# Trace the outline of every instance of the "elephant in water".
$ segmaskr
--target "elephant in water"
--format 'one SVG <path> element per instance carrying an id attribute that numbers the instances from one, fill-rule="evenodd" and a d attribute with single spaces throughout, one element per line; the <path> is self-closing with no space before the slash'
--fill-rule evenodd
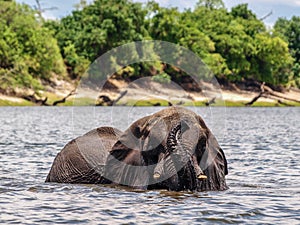
<path id="1" fill-rule="evenodd" d="M 226 156 L 214 136 L 205 124 L 201 117 L 195 113 L 182 107 L 169 107 L 154 114 L 143 118 L 135 122 L 123 133 L 110 152 L 107 159 L 104 172 L 104 178 L 103 183 L 114 183 L 144 189 L 155 189 L 162 188 L 175 191 L 188 190 L 206 191 L 209 190 L 224 190 L 228 189 L 225 181 L 225 177 L 228 173 Z"/>
<path id="2" fill-rule="evenodd" d="M 71 183 L 79 183 L 92 184 L 101 183 L 105 162 L 111 148 L 116 143 L 122 132 L 114 128 L 108 127 L 100 127 L 89 132 L 84 135 L 77 138 L 69 142 L 57 155 L 53 163 L 49 173 L 46 179 L 46 182 Z"/>
<path id="3" fill-rule="evenodd" d="M 56 157 L 46 180 L 48 182 L 81 183 L 118 184 L 143 189 L 166 189 L 175 191 L 188 190 L 194 191 L 225 190 L 228 188 L 225 181 L 225 176 L 228 172 L 226 158 L 216 139 L 199 115 L 191 111 L 181 107 L 169 107 L 154 114 L 140 119 L 135 122 L 123 133 L 116 129 L 105 127 L 96 129 L 68 143 Z"/>

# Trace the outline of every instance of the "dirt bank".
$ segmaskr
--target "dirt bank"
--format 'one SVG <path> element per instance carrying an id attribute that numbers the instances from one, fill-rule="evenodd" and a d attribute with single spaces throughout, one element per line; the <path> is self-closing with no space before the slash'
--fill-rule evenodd
<path id="1" fill-rule="evenodd" d="M 51 104 L 56 101 L 67 97 L 64 102 L 59 103 L 58 105 L 108 105 L 112 104 L 121 105 L 134 105 L 138 106 L 149 105 L 192 105 L 203 106 L 207 105 L 218 106 L 245 106 L 260 94 L 260 88 L 252 88 L 252 90 L 248 88 L 241 89 L 239 85 L 230 88 L 205 82 L 200 83 L 201 91 L 187 91 L 182 87 L 174 83 L 167 84 L 163 84 L 155 82 L 150 79 L 140 79 L 140 80 L 128 83 L 122 80 L 110 80 L 101 91 L 90 88 L 84 87 L 64 82 L 59 83 L 55 88 L 51 87 L 47 87 L 44 92 L 40 92 L 38 98 L 42 100 L 47 98 L 47 103 Z M 300 100 L 300 90 L 292 88 L 283 92 L 273 92 L 278 96 L 276 97 L 266 94 L 261 95 L 252 106 L 300 106 L 300 103 L 288 100 L 291 99 Z M 10 96 L 0 94 L 0 105 L 37 105 L 20 97 Z M 70 96 L 71 90 L 75 90 L 75 94 Z"/>

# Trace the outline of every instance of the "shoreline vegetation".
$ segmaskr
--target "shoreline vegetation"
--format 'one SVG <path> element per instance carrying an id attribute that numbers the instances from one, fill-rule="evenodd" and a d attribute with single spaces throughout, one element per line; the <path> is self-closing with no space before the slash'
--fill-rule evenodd
<path id="1" fill-rule="evenodd" d="M 299 90 L 300 86 L 300 17 L 294 16 L 290 19 L 279 18 L 272 28 L 268 28 L 261 19 L 249 9 L 247 4 L 239 4 L 227 10 L 222 0 L 198 0 L 194 8 L 181 10 L 177 8 L 162 7 L 155 1 L 140 3 L 129 0 L 95 0 L 90 3 L 81 0 L 69 15 L 59 19 L 51 20 L 42 17 L 43 8 L 18 3 L 14 0 L 0 0 L 0 106 L 32 106 L 36 105 L 53 106 L 88 105 L 107 106 L 111 105 L 144 106 L 191 105 L 200 106 L 300 106 Z M 158 40 L 188 49 L 200 58 L 217 80 L 221 87 L 210 85 L 204 76 L 198 75 L 200 84 L 195 83 L 187 73 L 180 69 L 192 62 L 178 58 L 180 51 L 169 51 L 159 44 L 142 51 L 137 46 L 124 54 L 111 56 L 108 67 L 118 68 L 118 72 L 111 75 L 101 93 L 89 89 L 77 91 L 78 86 L 97 58 L 118 46 L 144 40 Z M 160 54 L 155 51 L 147 51 L 151 48 L 158 49 L 168 54 L 168 58 L 175 59 L 176 66 L 165 63 Z M 105 68 L 99 73 L 92 74 L 88 81 L 95 84 L 102 79 L 105 73 Z M 143 53 L 156 60 L 139 62 L 143 57 Z M 148 83 L 137 83 L 137 81 L 149 78 Z M 125 64 L 132 59 L 136 64 Z M 40 0 L 36 0 L 37 6 L 41 6 Z"/>

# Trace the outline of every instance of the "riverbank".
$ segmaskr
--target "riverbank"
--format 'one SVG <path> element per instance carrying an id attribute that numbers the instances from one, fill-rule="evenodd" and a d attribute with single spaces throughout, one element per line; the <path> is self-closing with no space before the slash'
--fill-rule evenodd
<path id="1" fill-rule="evenodd" d="M 175 105 L 192 106 L 215 106 L 238 107 L 250 106 L 257 107 L 270 107 L 293 106 L 300 106 L 300 90 L 292 88 L 288 90 L 284 90 L 283 92 L 273 91 L 272 89 L 273 94 L 266 92 L 263 95 L 260 90 L 250 88 L 246 88 L 246 91 L 235 86 L 235 88 L 230 88 L 222 86 L 215 86 L 211 84 L 203 82 L 200 84 L 202 91 L 200 92 L 191 92 L 183 89 L 176 85 L 169 85 L 153 82 L 147 83 L 135 83 L 132 85 L 121 85 L 118 92 L 112 92 L 108 90 L 102 92 L 101 94 L 114 100 L 119 98 L 122 93 L 127 92 L 120 100 L 114 103 L 118 105 L 143 106 L 167 106 L 171 104 Z M 260 96 L 255 102 L 250 103 L 259 96 Z M 293 101 L 291 100 L 299 100 L 297 101 Z"/>
<path id="2" fill-rule="evenodd" d="M 258 96 L 260 95 L 260 91 L 256 89 L 251 90 L 245 88 L 244 90 L 237 87 L 233 88 L 215 86 L 211 84 L 203 82 L 201 84 L 202 91 L 198 92 L 187 91 L 175 84 L 163 84 L 151 81 L 137 82 L 127 83 L 123 81 L 114 80 L 110 80 L 107 88 L 103 89 L 100 93 L 89 89 L 76 88 L 74 85 L 66 84 L 57 88 L 47 88 L 47 90 L 39 93 L 39 95 L 34 97 L 35 103 L 27 95 L 27 99 L 23 97 L 11 96 L 0 94 L 0 106 L 30 106 L 41 105 L 43 102 L 51 106 L 54 102 L 58 101 L 57 106 L 70 106 L 77 105 L 81 106 L 94 105 L 113 105 L 140 106 L 166 106 L 170 105 L 195 106 L 213 106 L 240 107 L 245 106 Z M 291 88 L 282 92 L 274 91 L 275 97 L 269 94 L 265 94 L 259 97 L 251 106 L 258 107 L 300 106 L 300 89 Z M 299 101 L 291 101 L 290 98 Z"/>

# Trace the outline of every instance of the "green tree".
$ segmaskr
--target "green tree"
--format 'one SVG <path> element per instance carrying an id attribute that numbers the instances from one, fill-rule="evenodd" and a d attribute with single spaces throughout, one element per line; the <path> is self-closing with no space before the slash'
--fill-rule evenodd
<path id="1" fill-rule="evenodd" d="M 250 10 L 248 8 L 248 4 L 240 4 L 236 6 L 231 9 L 231 13 L 235 18 L 240 17 L 244 19 L 249 20 L 257 19 L 256 15 Z"/>
<path id="2" fill-rule="evenodd" d="M 147 36 L 147 32 L 143 25 L 147 11 L 143 8 L 141 3 L 133 3 L 127 0 L 115 0 L 111 1 L 105 0 L 95 0 L 92 4 L 88 5 L 81 10 L 76 10 L 72 12 L 72 14 L 64 18 L 56 25 L 51 24 L 51 27 L 55 29 L 55 35 L 58 40 L 60 48 L 62 49 L 70 43 L 74 44 L 77 54 L 87 59 L 91 62 L 109 50 L 123 44 L 134 41 L 142 40 L 144 36 Z"/>
<path id="3" fill-rule="evenodd" d="M 265 34 L 258 34 L 255 40 L 256 50 L 256 56 L 254 65 L 256 66 L 256 70 L 254 70 L 255 74 L 254 78 L 272 84 L 276 85 L 283 84 L 287 84 L 291 79 L 291 70 L 293 62 L 293 59 L 289 53 L 288 48 L 288 44 L 279 37 L 271 37 Z"/>
<path id="4" fill-rule="evenodd" d="M 191 16 L 197 28 L 207 35 L 213 41 L 215 48 L 215 53 L 220 54 L 225 60 L 228 70 L 223 66 L 227 72 L 223 74 L 229 79 L 234 80 L 241 80 L 251 78 L 261 81 L 265 81 L 271 84 L 287 84 L 291 78 L 291 69 L 292 59 L 287 48 L 287 44 L 280 38 L 274 39 L 266 30 L 265 26 L 248 7 L 248 4 L 242 4 L 232 8 L 230 12 L 223 8 L 210 8 L 202 4 L 198 4 Z"/>
<path id="5" fill-rule="evenodd" d="M 203 6 L 197 6 L 192 15 L 192 20 L 196 25 L 198 30 L 202 31 L 214 42 L 215 49 L 212 53 L 221 55 L 211 59 L 211 64 L 213 62 L 212 59 L 219 59 L 219 61 L 223 63 L 213 64 L 220 65 L 222 68 L 223 74 L 215 74 L 221 76 L 225 75 L 229 78 L 233 80 L 239 80 L 242 76 L 246 76 L 250 69 L 251 65 L 249 59 L 251 56 L 253 48 L 252 39 L 246 32 L 246 27 L 239 23 L 224 8 L 211 10 Z"/>
<path id="6" fill-rule="evenodd" d="M 127 0 L 96 0 L 90 4 L 83 0 L 79 3 L 71 14 L 59 20 L 49 21 L 42 20 L 37 16 L 37 12 L 24 4 L 18 4 L 14 0 L 8 1 L 0 0 L 0 88 L 5 89 L 10 86 L 25 86 L 31 88 L 40 88 L 40 81 L 49 82 L 55 73 L 59 77 L 65 77 L 66 69 L 71 79 L 77 79 L 81 77 L 92 62 L 111 49 L 130 42 L 151 39 L 166 41 L 174 43 L 189 49 L 199 56 L 217 76 L 226 78 L 235 81 L 251 78 L 277 85 L 290 83 L 300 79 L 300 17 L 294 17 L 290 20 L 280 18 L 276 23 L 272 34 L 265 25 L 249 8 L 247 4 L 241 4 L 234 7 L 229 11 L 225 8 L 222 0 L 199 0 L 194 10 L 189 9 L 181 11 L 176 8 L 166 8 L 153 1 L 149 2 L 145 5 Z M 151 75 L 161 82 L 173 80 L 180 81 L 187 74 L 171 65 L 166 65 L 160 61 L 159 56 L 154 56 L 155 62 L 138 63 L 124 67 L 129 59 L 139 59 L 145 54 L 153 54 L 152 51 L 144 52 L 133 47 L 121 56 L 111 58 L 111 66 L 120 70 L 115 75 L 128 79 L 133 79 L 146 75 Z M 181 51 L 175 51 L 169 56 L 175 58 L 179 55 Z M 97 80 L 97 73 L 95 73 L 93 79 Z M 156 48 L 160 46 L 151 46 Z"/>
<path id="7" fill-rule="evenodd" d="M 0 43 L 1 61 L 0 66 L 1 72 L 0 76 L 1 82 L 1 88 L 6 90 L 8 86 L 12 90 L 16 87 L 41 88 L 40 80 L 48 81 L 49 83 L 51 77 L 55 74 L 61 77 L 65 75 L 65 68 L 59 48 L 56 41 L 52 36 L 48 29 L 42 27 L 36 16 L 36 12 L 28 6 L 24 4 L 19 4 L 14 1 L 6 1 L 0 0 Z"/>
<path id="8" fill-rule="evenodd" d="M 250 35 L 253 39 L 254 38 L 256 34 L 264 32 L 266 32 L 265 24 L 260 20 L 256 18 L 258 17 L 248 8 L 248 4 L 239 4 L 231 9 L 231 14 L 239 24 L 242 24 L 245 28 L 244 30 L 246 34 Z"/>
<path id="9" fill-rule="evenodd" d="M 300 17 L 293 16 L 290 20 L 279 18 L 275 24 L 274 29 L 276 34 L 283 38 L 284 39 L 289 43 L 289 48 L 291 52 L 291 53 L 296 60 L 296 62 L 300 63 Z"/>
<path id="10" fill-rule="evenodd" d="M 291 54 L 294 58 L 293 73 L 293 79 L 298 85 L 300 88 L 300 17 L 294 16 L 289 20 L 284 18 L 279 18 L 276 22 L 274 26 L 274 36 L 278 36 L 288 42 L 288 46 Z"/>
<path id="11" fill-rule="evenodd" d="M 149 23 L 148 25 L 148 29 L 151 36 L 154 40 L 161 40 L 170 42 L 174 43 L 178 43 L 179 36 L 178 33 L 180 30 L 182 26 L 181 21 L 181 15 L 177 8 L 158 8 L 160 9 L 156 10 L 155 15 L 151 18 Z"/>
<path id="12" fill-rule="evenodd" d="M 48 22 L 44 25 L 53 31 L 60 47 L 61 51 L 72 77 L 76 77 L 80 76 L 88 65 L 103 54 L 115 47 L 134 41 L 142 40 L 145 37 L 147 37 L 147 31 L 144 26 L 144 21 L 148 11 L 143 7 L 141 3 L 134 3 L 128 0 L 97 0 L 89 5 L 85 5 L 84 1 L 78 9 L 72 12 L 72 14 L 65 17 L 58 21 Z"/>

